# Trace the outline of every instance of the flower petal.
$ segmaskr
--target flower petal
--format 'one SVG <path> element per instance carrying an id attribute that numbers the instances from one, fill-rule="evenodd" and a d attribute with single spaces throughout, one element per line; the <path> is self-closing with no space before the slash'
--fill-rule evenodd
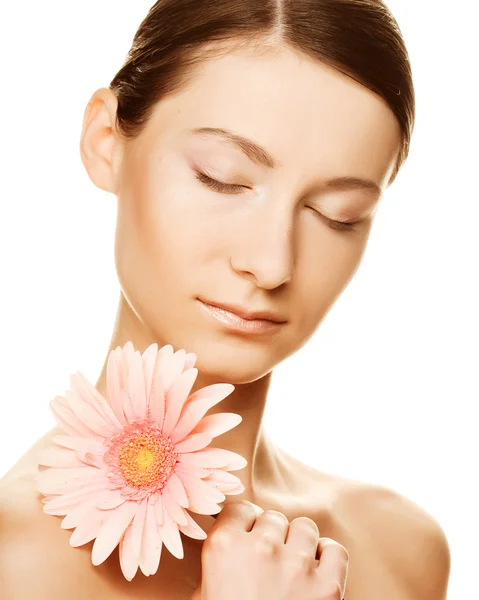
<path id="1" fill-rule="evenodd" d="M 182 464 L 181 462 L 177 462 L 175 466 L 175 472 L 184 472 L 195 477 L 202 479 L 208 476 L 214 469 L 210 468 L 206 468 L 198 467 L 191 465 Z"/>
<path id="2" fill-rule="evenodd" d="M 65 398 L 60 396 L 57 396 L 49 402 L 50 409 L 59 425 L 69 434 L 75 436 L 95 436 L 95 432 L 93 431 L 82 422 L 73 411 L 68 404 Z"/>
<path id="3" fill-rule="evenodd" d="M 184 526 L 180 525 L 179 528 L 182 533 L 194 539 L 207 539 L 207 534 L 194 520 L 185 509 L 185 514 L 189 525 Z M 208 514 L 214 514 L 213 512 Z"/>
<path id="4" fill-rule="evenodd" d="M 101 513 L 92 507 L 89 508 L 91 509 L 85 517 L 76 528 L 70 537 L 70 546 L 75 547 L 81 546 L 93 540 L 97 535 L 103 522 L 105 513 Z"/>
<path id="5" fill-rule="evenodd" d="M 161 364 L 161 370 L 163 377 L 163 386 L 166 394 L 168 394 L 170 387 L 183 372 L 185 362 L 186 352 L 183 348 L 173 354 L 165 357 Z"/>
<path id="6" fill-rule="evenodd" d="M 145 379 L 146 397 L 149 405 L 149 401 L 154 371 L 158 353 L 158 343 L 153 343 L 144 351 L 142 357 L 143 363 L 143 367 Z"/>
<path id="7" fill-rule="evenodd" d="M 100 482 L 94 482 L 88 485 L 80 486 L 72 491 L 55 497 L 48 502 L 43 506 L 43 510 L 46 514 L 61 515 L 65 515 L 80 504 L 86 502 L 90 504 L 94 503 L 94 494 L 104 491 L 104 484 L 101 480 Z"/>
<path id="8" fill-rule="evenodd" d="M 70 380 L 72 389 L 77 395 L 81 397 L 84 402 L 88 404 L 97 412 L 99 416 L 106 420 L 111 425 L 117 429 L 121 429 L 122 425 L 111 406 L 95 386 L 78 370 L 76 373 L 70 376 Z"/>
<path id="9" fill-rule="evenodd" d="M 135 351 L 132 342 L 130 341 L 125 344 L 123 348 L 119 346 L 114 350 L 120 373 L 120 388 L 118 391 L 119 400 L 118 401 L 121 405 L 127 423 L 132 423 L 135 419 L 135 414 L 133 405 L 128 392 L 129 388 L 129 382 L 130 372 L 129 365 Z"/>
<path id="10" fill-rule="evenodd" d="M 128 424 L 132 423 L 137 419 L 135 411 L 132 402 L 132 400 L 129 395 L 128 391 L 124 389 L 120 389 L 119 394 L 119 398 L 123 408 L 124 414 Z"/>
<path id="11" fill-rule="evenodd" d="M 156 517 L 155 507 L 148 501 L 145 524 L 140 557 L 140 568 L 146 576 L 152 575 L 156 573 L 159 566 L 162 548 L 162 542 Z"/>
<path id="12" fill-rule="evenodd" d="M 163 366 L 162 361 L 165 360 L 165 354 L 167 351 L 168 346 L 164 346 L 158 353 L 157 359 L 154 370 L 148 404 L 148 416 L 153 422 L 157 423 L 160 427 L 163 425 L 165 410 L 165 392 L 163 384 Z"/>
<path id="13" fill-rule="evenodd" d="M 86 466 L 75 468 L 52 468 L 42 471 L 37 474 L 35 479 L 37 491 L 43 494 L 63 494 L 78 489 L 85 485 L 102 482 L 107 486 L 107 480 L 104 472 L 94 467 Z"/>
<path id="14" fill-rule="evenodd" d="M 78 527 L 80 524 L 82 522 L 92 513 L 93 509 L 91 505 L 81 504 L 66 515 L 63 519 L 61 523 L 61 529 L 70 529 Z"/>
<path id="15" fill-rule="evenodd" d="M 219 513 L 222 509 L 222 507 L 216 503 L 206 500 L 204 498 L 197 502 L 190 500 L 190 505 L 188 509 L 189 510 L 196 513 L 206 515 L 213 515 Z"/>
<path id="16" fill-rule="evenodd" d="M 102 494 L 98 494 L 95 501 L 96 508 L 100 510 L 110 510 L 118 507 L 122 504 L 127 501 L 127 497 L 123 496 L 119 490 L 108 490 Z"/>
<path id="17" fill-rule="evenodd" d="M 233 486 L 226 488 L 226 484 L 222 485 L 222 490 L 225 494 L 230 495 L 237 495 L 242 494 L 245 490 L 245 486 L 241 483 L 236 486 Z"/>
<path id="18" fill-rule="evenodd" d="M 40 499 L 43 504 L 45 504 L 55 497 L 54 495 L 48 495 L 43 498 Z"/>
<path id="19" fill-rule="evenodd" d="M 125 533 L 119 545 L 119 556 L 121 569 L 126 579 L 131 582 L 138 570 L 138 561 L 133 552 L 131 537 L 132 535 L 132 525 L 130 524 L 127 528 Z"/>
<path id="20" fill-rule="evenodd" d="M 175 445 L 175 451 L 179 453 L 193 452 L 204 448 L 210 444 L 213 438 L 209 434 L 203 433 L 194 433 L 189 435 Z"/>
<path id="21" fill-rule="evenodd" d="M 159 525 L 160 535 L 163 542 L 172 555 L 180 559 L 184 558 L 184 551 L 178 526 L 169 514 L 165 507 L 165 503 L 162 503 L 163 511 L 163 521 L 161 525 Z"/>
<path id="22" fill-rule="evenodd" d="M 123 537 L 126 529 L 132 520 L 138 507 L 138 502 L 127 501 L 118 508 L 108 513 L 101 513 L 107 516 L 101 526 L 92 548 L 92 564 L 97 566 L 105 561 L 110 555 Z"/>
<path id="23" fill-rule="evenodd" d="M 143 368 L 143 360 L 140 351 L 135 351 L 129 360 L 129 365 L 128 392 L 136 419 L 144 419 L 147 415 L 147 401 L 145 379 Z"/>
<path id="24" fill-rule="evenodd" d="M 178 461 L 187 466 L 197 466 L 205 468 L 221 468 L 232 471 L 244 468 L 248 463 L 246 459 L 239 454 L 225 449 L 209 447 L 196 452 L 181 454 L 178 455 Z"/>
<path id="25" fill-rule="evenodd" d="M 120 392 L 122 388 L 122 380 L 120 363 L 121 361 L 121 351 L 112 350 L 109 354 L 107 364 L 107 374 L 106 378 L 107 388 L 107 398 L 120 423 L 124 426 L 128 424 L 127 420 L 124 413 Z"/>
<path id="26" fill-rule="evenodd" d="M 139 561 L 141 550 L 141 545 L 144 526 L 145 523 L 146 511 L 148 499 L 144 498 L 138 505 L 132 524 L 132 536 L 131 534 L 133 552 L 138 562 Z"/>
<path id="27" fill-rule="evenodd" d="M 54 443 L 62 447 L 74 450 L 81 461 L 90 463 L 85 454 L 94 454 L 103 457 L 106 450 L 105 442 L 105 438 L 79 437 L 60 435 L 56 435 L 51 439 Z"/>
<path id="28" fill-rule="evenodd" d="M 222 502 L 225 500 L 225 496 L 219 489 L 208 483 L 204 480 L 193 477 L 184 473 L 178 473 L 179 476 L 185 488 L 186 493 L 191 507 L 191 502 L 197 502 L 203 499 L 216 503 Z"/>
<path id="29" fill-rule="evenodd" d="M 157 497 L 156 501 L 154 505 L 155 510 L 155 514 L 158 525 L 162 525 L 163 523 L 163 501 L 162 496 L 163 495 L 159 494 L 154 496 L 156 496 Z"/>
<path id="30" fill-rule="evenodd" d="M 186 492 L 182 481 L 180 477 L 173 472 L 170 476 L 168 480 L 167 485 L 172 496 L 177 503 L 181 506 L 187 508 L 189 504 Z"/>
<path id="31" fill-rule="evenodd" d="M 170 438 L 174 443 L 180 440 L 190 433 L 197 425 L 201 419 L 209 409 L 220 402 L 234 390 L 234 385 L 225 383 L 220 383 L 203 387 L 191 394 L 175 427 L 170 434 Z"/>
<path id="32" fill-rule="evenodd" d="M 242 482 L 237 476 L 229 472 L 219 469 L 214 469 L 204 480 L 210 483 L 210 485 L 219 486 L 223 484 L 230 485 L 237 485 Z"/>
<path id="33" fill-rule="evenodd" d="M 61 448 L 53 446 L 46 447 L 39 450 L 37 456 L 37 461 L 39 465 L 51 467 L 84 467 L 85 465 L 78 457 L 74 451 L 65 448 Z"/>
<path id="34" fill-rule="evenodd" d="M 196 363 L 197 357 L 198 356 L 194 353 L 187 353 L 185 357 L 185 361 L 184 370 L 186 370 L 194 367 Z"/>
<path id="35" fill-rule="evenodd" d="M 228 495 L 236 495 L 244 492 L 245 488 L 243 484 L 239 478 L 231 473 L 218 469 L 213 471 L 210 475 L 202 480 Z"/>
<path id="36" fill-rule="evenodd" d="M 241 415 L 234 413 L 229 413 L 225 412 L 223 413 L 218 413 L 207 415 L 201 419 L 191 433 L 207 433 L 213 438 L 214 438 L 232 429 L 240 423 L 241 423 L 243 419 Z"/>
<path id="37" fill-rule="evenodd" d="M 135 351 L 133 343 L 129 340 L 124 344 L 123 348 L 119 347 L 123 357 L 122 364 L 123 370 L 124 368 L 123 374 L 127 376 L 123 378 L 124 387 L 127 388 L 128 364 Z"/>
<path id="38" fill-rule="evenodd" d="M 171 386 L 166 395 L 166 412 L 162 430 L 165 435 L 169 435 L 176 425 L 184 405 L 188 399 L 190 393 L 198 374 L 198 369 L 193 368 L 181 373 Z"/>
<path id="39" fill-rule="evenodd" d="M 176 501 L 170 490 L 168 485 L 163 488 L 162 497 L 163 503 L 168 513 L 177 524 L 187 525 L 186 519 L 184 516 L 184 512 L 182 508 Z"/>
<path id="40" fill-rule="evenodd" d="M 94 409 L 76 392 L 73 381 L 73 375 L 71 378 L 71 383 L 72 389 L 66 392 L 65 396 L 70 407 L 77 417 L 96 434 L 104 437 L 108 437 L 116 432 L 117 430 L 105 417 L 101 415 Z"/>

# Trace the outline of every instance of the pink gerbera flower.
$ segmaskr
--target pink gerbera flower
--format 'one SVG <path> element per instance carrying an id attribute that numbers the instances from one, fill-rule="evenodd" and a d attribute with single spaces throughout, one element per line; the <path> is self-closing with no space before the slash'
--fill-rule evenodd
<path id="1" fill-rule="evenodd" d="M 73 529 L 69 544 L 75 548 L 93 540 L 92 563 L 97 566 L 107 559 L 118 544 L 121 568 L 127 580 L 132 580 L 139 568 L 147 577 L 158 570 L 163 543 L 174 556 L 182 559 L 184 555 L 179 531 L 195 539 L 204 539 L 208 536 L 185 509 L 201 514 L 217 514 L 222 508 L 217 504 L 225 500 L 225 495 L 241 494 L 245 489 L 239 478 L 228 472 L 244 468 L 248 463 L 242 456 L 229 450 L 207 447 L 214 438 L 238 425 L 243 417 L 234 413 L 221 413 L 204 416 L 206 412 L 232 392 L 235 386 L 226 383 L 210 385 L 190 394 L 198 373 L 195 354 L 179 350 L 174 354 L 171 344 L 158 349 L 158 344 L 151 344 L 142 355 L 129 341 L 123 348 L 119 346 L 109 354 L 107 366 L 107 400 L 79 371 L 70 377 L 71 387 L 65 397 L 56 396 L 50 404 L 57 421 L 67 434 L 53 437 L 54 446 L 41 450 L 39 464 L 50 468 L 41 470 L 37 477 L 37 489 L 45 496 L 43 509 L 46 514 L 64 516 L 61 525 L 63 529 Z"/>

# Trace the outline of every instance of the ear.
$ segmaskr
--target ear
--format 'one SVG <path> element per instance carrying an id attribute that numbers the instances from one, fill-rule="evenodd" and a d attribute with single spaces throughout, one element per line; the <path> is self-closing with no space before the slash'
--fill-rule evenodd
<path id="1" fill-rule="evenodd" d="M 118 103 L 117 98 L 113 91 L 108 88 L 101 88 L 96 90 L 87 105 L 84 114 L 80 145 L 80 153 L 83 164 L 92 182 L 101 189 L 108 192 L 116 193 L 118 176 L 120 169 L 123 150 L 123 143 L 115 125 L 116 113 Z"/>

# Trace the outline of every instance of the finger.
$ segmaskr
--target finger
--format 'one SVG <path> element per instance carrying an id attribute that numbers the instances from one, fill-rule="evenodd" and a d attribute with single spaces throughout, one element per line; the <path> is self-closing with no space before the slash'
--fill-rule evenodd
<path id="1" fill-rule="evenodd" d="M 217 520 L 213 524 L 208 535 L 210 536 L 218 528 L 227 525 L 240 531 L 249 532 L 253 526 L 257 517 L 262 511 L 260 507 L 246 500 L 240 500 L 236 501 L 228 502 L 217 516 Z"/>
<path id="2" fill-rule="evenodd" d="M 341 592 L 341 598 L 344 597 L 348 572 L 349 556 L 347 550 L 341 545 L 331 538 L 319 538 L 318 546 L 320 555 L 319 560 L 319 564 L 315 570 L 315 574 L 324 585 L 331 585 L 334 590 L 335 585 Z"/>
<path id="3" fill-rule="evenodd" d="M 320 533 L 317 524 L 311 519 L 307 517 L 298 517 L 293 519 L 289 525 L 289 530 L 287 536 L 286 545 L 292 550 L 298 553 L 303 553 L 310 554 L 312 559 L 316 559 L 316 554 L 320 537 Z"/>
<path id="4" fill-rule="evenodd" d="M 289 522 L 286 516 L 282 512 L 270 509 L 262 512 L 256 519 L 251 532 L 253 535 L 262 537 L 263 539 L 267 538 L 276 543 L 283 545 L 288 532 Z"/>

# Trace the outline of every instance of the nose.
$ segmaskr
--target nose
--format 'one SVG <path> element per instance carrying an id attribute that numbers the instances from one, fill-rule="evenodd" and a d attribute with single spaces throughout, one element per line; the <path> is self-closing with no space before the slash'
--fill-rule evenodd
<path id="1" fill-rule="evenodd" d="M 276 210 L 274 215 L 272 210 L 266 215 L 264 211 L 248 218 L 248 227 L 235 235 L 235 251 L 230 260 L 232 268 L 240 274 L 254 279 L 257 286 L 266 289 L 274 289 L 291 280 L 294 266 L 293 228 L 290 214 Z"/>

